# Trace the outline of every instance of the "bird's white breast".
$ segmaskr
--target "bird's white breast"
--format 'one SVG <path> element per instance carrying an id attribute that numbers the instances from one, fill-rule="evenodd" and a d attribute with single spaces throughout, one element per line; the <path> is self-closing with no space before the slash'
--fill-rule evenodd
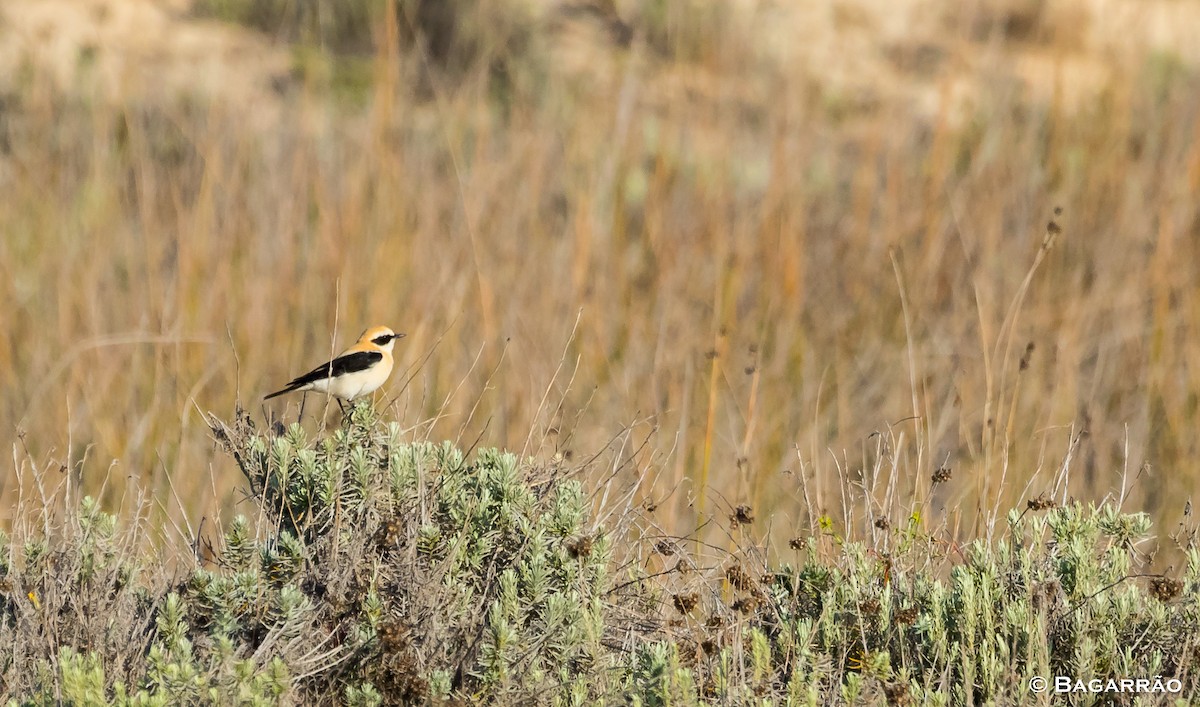
<path id="1" fill-rule="evenodd" d="M 391 357 L 386 357 L 376 365 L 368 369 L 349 373 L 329 379 L 314 381 L 310 388 L 345 400 L 350 400 L 373 392 L 383 385 L 390 374 L 392 367 Z"/>

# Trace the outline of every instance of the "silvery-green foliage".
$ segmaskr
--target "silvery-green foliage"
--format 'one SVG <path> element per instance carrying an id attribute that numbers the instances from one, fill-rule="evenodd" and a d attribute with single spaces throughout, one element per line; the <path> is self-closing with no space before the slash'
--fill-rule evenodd
<path id="1" fill-rule="evenodd" d="M 595 519 L 589 490 L 572 476 L 496 449 L 465 453 L 451 444 L 407 440 L 403 428 L 359 404 L 338 430 L 312 439 L 298 424 L 276 433 L 262 433 L 245 419 L 218 435 L 246 475 L 251 496 L 213 537 L 214 551 L 185 576 L 153 584 L 144 559 L 130 553 L 119 524 L 94 499 L 82 499 L 63 531 L 0 536 L 0 670 L 21 641 L 26 654 L 14 693 L 28 704 L 292 704 L 338 700 L 355 706 L 450 701 L 556 705 L 833 704 L 1009 704 L 1023 700 L 1032 676 L 1070 675 L 1080 679 L 1154 675 L 1182 680 L 1184 695 L 1200 692 L 1194 637 L 1200 634 L 1200 550 L 1185 546 L 1183 569 L 1165 578 L 1148 571 L 1145 560 L 1149 520 L 1108 505 L 1009 512 L 996 538 L 962 542 L 926 531 L 918 513 L 875 546 L 829 531 L 795 542 L 789 564 L 769 564 L 745 547 L 711 561 L 672 541 L 669 562 L 630 526 L 607 527 Z M 41 630 L 51 634 L 36 656 L 28 644 Z M 104 616 L 83 627 L 55 618 Z"/>

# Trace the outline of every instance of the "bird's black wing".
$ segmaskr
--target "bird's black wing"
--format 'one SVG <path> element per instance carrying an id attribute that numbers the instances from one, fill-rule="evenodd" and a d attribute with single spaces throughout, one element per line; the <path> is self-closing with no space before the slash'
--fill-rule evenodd
<path id="1" fill-rule="evenodd" d="M 379 362 L 383 357 L 382 353 L 375 351 L 360 351 L 341 356 L 332 360 L 295 379 L 289 383 L 287 387 L 298 387 L 327 378 L 333 378 L 367 369 Z"/>
<path id="2" fill-rule="evenodd" d="M 319 380 L 333 378 L 367 369 L 379 362 L 383 357 L 382 353 L 375 351 L 359 351 L 340 356 L 294 379 L 283 389 L 265 397 L 270 398 L 299 388 Z"/>

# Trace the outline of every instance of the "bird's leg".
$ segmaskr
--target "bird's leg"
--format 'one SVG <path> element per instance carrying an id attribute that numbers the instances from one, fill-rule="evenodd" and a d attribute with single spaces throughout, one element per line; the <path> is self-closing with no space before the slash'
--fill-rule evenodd
<path id="1" fill-rule="evenodd" d="M 342 414 L 342 422 L 344 423 L 347 416 L 346 408 L 343 403 L 341 399 L 334 397 L 338 404 Z"/>
<path id="2" fill-rule="evenodd" d="M 302 393 L 302 397 L 300 409 L 297 421 L 299 423 L 302 419 L 306 401 L 307 399 L 307 392 Z"/>

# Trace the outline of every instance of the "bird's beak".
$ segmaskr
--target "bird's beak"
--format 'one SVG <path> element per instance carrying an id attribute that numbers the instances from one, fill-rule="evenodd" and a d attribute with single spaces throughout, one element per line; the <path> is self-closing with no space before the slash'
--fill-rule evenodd
<path id="1" fill-rule="evenodd" d="M 393 334 L 393 340 L 404 338 L 407 335 L 404 333 Z"/>

